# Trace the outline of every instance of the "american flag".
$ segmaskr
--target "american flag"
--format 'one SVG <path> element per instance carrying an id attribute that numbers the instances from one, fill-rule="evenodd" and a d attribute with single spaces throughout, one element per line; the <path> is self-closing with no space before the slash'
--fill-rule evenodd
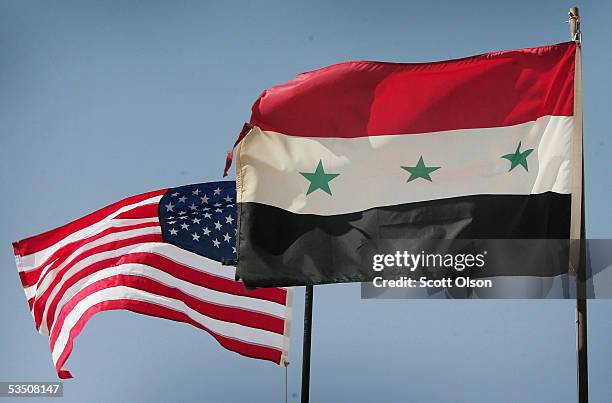
<path id="1" fill-rule="evenodd" d="M 282 366 L 287 365 L 291 311 L 291 289 L 280 288 L 246 290 L 243 284 L 235 280 L 235 268 L 221 264 L 222 260 L 236 259 L 236 189 L 233 180 L 184 186 L 151 192 L 127 198 L 61 227 L 14 243 L 14 251 L 20 277 L 37 330 L 49 338 L 53 362 L 60 378 L 70 378 L 72 374 L 63 367 L 72 350 L 74 340 L 92 316 L 101 311 L 124 309 L 139 313 L 188 323 L 208 332 L 224 347 L 246 356 L 272 361 Z"/>

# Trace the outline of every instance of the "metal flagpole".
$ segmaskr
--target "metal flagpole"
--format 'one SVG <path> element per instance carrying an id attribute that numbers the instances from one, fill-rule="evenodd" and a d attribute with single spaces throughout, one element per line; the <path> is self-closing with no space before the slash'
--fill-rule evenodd
<path id="1" fill-rule="evenodd" d="M 571 264 L 576 276 L 576 331 L 577 353 L 577 395 L 579 403 L 588 403 L 588 353 L 587 314 L 586 257 L 584 191 L 583 136 L 582 83 L 581 52 L 581 40 L 580 19 L 578 7 L 572 7 L 569 11 L 570 38 L 577 43 L 576 53 L 574 97 L 574 112 L 576 129 L 573 144 L 573 160 L 581 162 L 574 167 L 574 181 L 575 185 L 572 194 L 572 223 L 570 231 L 572 245 L 570 251 Z"/>
<path id="2" fill-rule="evenodd" d="M 302 363 L 302 374 L 301 397 L 301 403 L 309 403 L 310 368 L 311 348 L 312 316 L 313 300 L 313 285 L 307 285 L 305 289 L 304 329 Z"/>

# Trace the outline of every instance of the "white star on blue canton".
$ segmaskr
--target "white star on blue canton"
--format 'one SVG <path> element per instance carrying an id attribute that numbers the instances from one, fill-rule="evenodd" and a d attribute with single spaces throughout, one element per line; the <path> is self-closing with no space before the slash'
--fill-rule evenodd
<path id="1" fill-rule="evenodd" d="M 171 230 L 169 231 L 171 235 L 177 235 L 178 233 L 178 231 L 176 229 L 172 228 L 173 229 L 169 229 Z"/>
<path id="2" fill-rule="evenodd" d="M 211 232 L 208 227 L 204 228 L 203 231 L 204 235 L 209 236 L 210 232 Z"/>
<path id="3" fill-rule="evenodd" d="M 206 194 L 204 196 L 199 199 L 201 199 L 201 203 L 204 204 L 208 204 L 209 199 Z"/>
<path id="4" fill-rule="evenodd" d="M 199 242 L 200 236 L 196 233 L 192 233 L 194 234 L 191 234 L 194 241 Z"/>
<path id="5" fill-rule="evenodd" d="M 182 225 L 181 223 L 181 228 L 187 230 L 189 228 L 189 224 L 185 223 L 183 223 Z"/>
<path id="6" fill-rule="evenodd" d="M 167 213 L 169 211 L 173 211 L 174 206 L 175 207 L 172 203 L 168 203 L 170 204 L 165 205 Z"/>
<path id="7" fill-rule="evenodd" d="M 180 197 L 178 200 L 180 201 L 178 202 L 184 203 L 186 203 L 184 202 L 188 199 L 184 196 Z"/>
<path id="8" fill-rule="evenodd" d="M 198 194 L 199 196 L 200 191 L 201 190 L 197 189 L 193 191 L 192 190 L 192 194 L 197 196 Z"/>
<path id="9" fill-rule="evenodd" d="M 227 215 L 229 216 L 225 217 L 226 221 L 226 223 L 232 224 L 234 220 L 232 216 L 231 215 Z"/>
<path id="10" fill-rule="evenodd" d="M 215 223 L 215 227 L 218 231 L 219 230 L 222 228 L 222 224 L 218 221 L 216 222 Z"/>
<path id="11" fill-rule="evenodd" d="M 218 248 L 219 248 L 220 242 L 216 237 L 213 241 L 213 245 Z"/>
<path id="12" fill-rule="evenodd" d="M 222 190 L 218 187 L 214 190 L 214 195 L 218 195 L 220 194 Z"/>
<path id="13" fill-rule="evenodd" d="M 224 240 L 229 243 L 229 242 L 231 238 L 232 237 L 228 234 L 230 233 L 226 233 L 224 236 Z"/>

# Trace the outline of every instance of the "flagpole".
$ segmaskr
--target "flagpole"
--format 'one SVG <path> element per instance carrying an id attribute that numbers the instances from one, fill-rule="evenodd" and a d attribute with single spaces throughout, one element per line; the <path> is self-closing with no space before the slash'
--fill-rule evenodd
<path id="1" fill-rule="evenodd" d="M 571 235 L 574 251 L 570 250 L 571 265 L 575 267 L 576 281 L 576 333 L 577 355 L 577 395 L 579 403 L 588 403 L 588 348 L 587 318 L 586 253 L 585 229 L 584 184 L 583 141 L 582 79 L 581 58 L 581 37 L 579 7 L 571 7 L 569 13 L 570 39 L 577 44 L 576 53 L 574 99 L 574 110 L 576 129 L 573 143 L 574 153 L 574 161 L 581 161 L 574 168 L 575 173 L 574 180 L 576 184 L 572 193 L 572 222 Z"/>
<path id="2" fill-rule="evenodd" d="M 304 327 L 303 344 L 302 376 L 301 395 L 301 403 L 309 403 L 310 368 L 311 348 L 312 316 L 313 302 L 313 285 L 307 285 L 305 289 Z"/>

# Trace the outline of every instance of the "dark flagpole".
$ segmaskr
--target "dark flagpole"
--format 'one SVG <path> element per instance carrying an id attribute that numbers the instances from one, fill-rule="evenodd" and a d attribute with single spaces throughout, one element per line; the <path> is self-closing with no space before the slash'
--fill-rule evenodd
<path id="1" fill-rule="evenodd" d="M 303 344 L 302 378 L 301 393 L 301 403 L 309 403 L 310 368 L 311 348 L 312 316 L 313 302 L 313 285 L 307 285 L 305 289 L 304 327 Z"/>
<path id="2" fill-rule="evenodd" d="M 582 146 L 583 128 L 582 110 L 581 43 L 580 19 L 578 7 L 572 7 L 569 11 L 570 39 L 577 44 L 574 104 L 574 113 L 578 132 L 577 141 L 574 145 L 581 155 L 574 155 L 574 161 L 580 158 L 580 173 L 576 179 L 580 181 L 580 195 L 573 198 L 572 203 L 580 204 L 579 214 L 573 214 L 574 227 L 571 232 L 574 244 L 574 248 L 577 252 L 572 259 L 572 264 L 575 268 L 576 280 L 576 332 L 577 354 L 577 395 L 579 403 L 588 403 L 588 356 L 587 309 L 587 279 L 586 256 L 584 195 L 584 170 Z"/>
<path id="3" fill-rule="evenodd" d="M 576 331 L 577 353 L 577 381 L 578 403 L 588 403 L 588 344 L 587 321 L 587 278 L 586 255 L 585 225 L 584 202 L 584 183 L 582 183 L 582 195 L 580 239 L 573 241 L 579 243 L 579 261 L 576 276 Z"/>

